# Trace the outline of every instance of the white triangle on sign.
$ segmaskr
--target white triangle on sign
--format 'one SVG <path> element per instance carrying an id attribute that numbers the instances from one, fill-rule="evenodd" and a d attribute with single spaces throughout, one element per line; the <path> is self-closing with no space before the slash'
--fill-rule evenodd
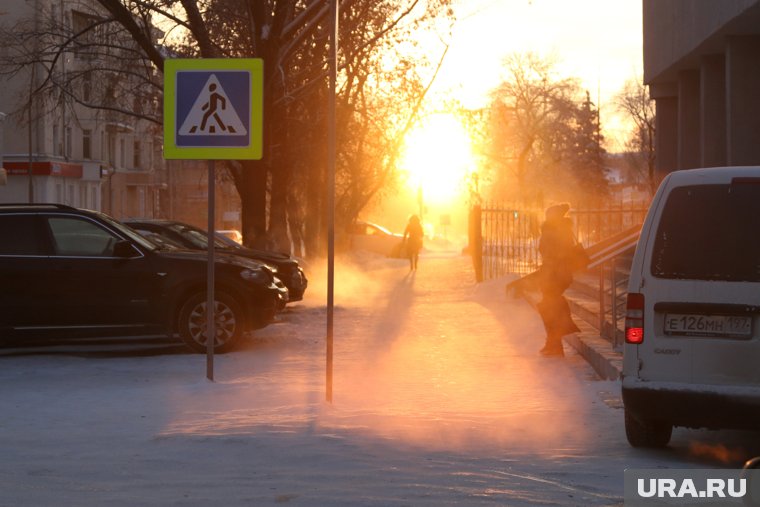
<path id="1" fill-rule="evenodd" d="M 211 74 L 189 112 L 177 134 L 184 136 L 194 136 L 198 135 L 213 136 L 247 135 L 247 131 L 216 76 Z"/>

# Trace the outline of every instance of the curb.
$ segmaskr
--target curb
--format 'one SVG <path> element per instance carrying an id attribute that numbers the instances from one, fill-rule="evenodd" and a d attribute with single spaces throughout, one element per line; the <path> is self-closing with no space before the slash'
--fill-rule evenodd
<path id="1" fill-rule="evenodd" d="M 581 332 L 564 336 L 563 340 L 575 349 L 592 367 L 602 380 L 619 380 L 621 376 L 623 359 L 622 353 L 615 351 L 609 341 L 601 337 L 596 329 L 581 319 L 576 319 L 576 323 L 581 330 Z M 537 294 L 524 292 L 523 297 L 535 308 L 537 301 Z"/>
<path id="2" fill-rule="evenodd" d="M 599 376 L 605 380 L 619 380 L 621 376 L 623 359 L 622 354 L 615 351 L 607 340 L 598 335 L 597 331 L 587 324 L 583 322 L 577 323 L 582 332 L 569 335 L 563 337 L 564 341 L 576 349 L 581 356 L 591 365 Z"/>

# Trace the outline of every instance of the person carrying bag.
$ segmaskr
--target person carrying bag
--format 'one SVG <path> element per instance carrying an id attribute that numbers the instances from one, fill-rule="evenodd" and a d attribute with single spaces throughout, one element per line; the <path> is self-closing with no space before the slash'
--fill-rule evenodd
<path id="1" fill-rule="evenodd" d="M 589 262 L 588 256 L 582 246 L 576 240 L 573 233 L 573 222 L 566 216 L 571 206 L 565 203 L 546 209 L 546 219 L 541 228 L 541 236 L 539 244 L 539 251 L 542 257 L 542 264 L 539 270 L 539 287 L 543 296 L 537 307 L 546 331 L 546 342 L 540 353 L 545 356 L 564 356 L 562 336 L 580 331 L 572 319 L 569 305 L 563 294 L 572 282 L 574 272 L 585 268 Z"/>

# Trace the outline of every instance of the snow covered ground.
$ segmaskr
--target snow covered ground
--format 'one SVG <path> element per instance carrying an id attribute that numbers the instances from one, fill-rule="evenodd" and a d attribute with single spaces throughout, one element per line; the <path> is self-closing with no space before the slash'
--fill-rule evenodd
<path id="1" fill-rule="evenodd" d="M 698 468 L 739 467 L 744 459 L 760 452 L 757 434 L 676 430 L 671 447 L 662 451 L 633 450 L 626 444 L 618 383 L 598 381 L 583 359 L 568 350 L 566 359 L 544 359 L 536 354 L 542 343 L 541 321 L 524 301 L 505 299 L 504 279 L 475 285 L 467 258 L 448 253 L 423 256 L 418 273 L 409 273 L 406 261 L 355 255 L 338 263 L 336 281 L 334 403 L 325 403 L 325 282 L 319 266 L 313 266 L 306 300 L 285 311 L 280 322 L 260 331 L 238 352 L 216 357 L 216 382 L 205 380 L 205 357 L 165 349 L 135 352 L 120 345 L 0 351 L 0 507 L 33 506 L 249 506 L 287 504 L 295 506 L 447 506 L 458 505 L 563 506 L 622 505 L 624 468 Z"/>

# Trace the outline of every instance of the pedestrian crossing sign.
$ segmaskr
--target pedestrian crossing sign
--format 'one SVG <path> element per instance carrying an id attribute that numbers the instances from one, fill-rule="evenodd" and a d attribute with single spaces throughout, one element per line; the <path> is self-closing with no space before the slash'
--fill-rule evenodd
<path id="1" fill-rule="evenodd" d="M 164 159 L 224 160 L 235 159 L 261 159 L 263 150 L 263 61 L 259 59 L 168 59 L 164 63 Z"/>

